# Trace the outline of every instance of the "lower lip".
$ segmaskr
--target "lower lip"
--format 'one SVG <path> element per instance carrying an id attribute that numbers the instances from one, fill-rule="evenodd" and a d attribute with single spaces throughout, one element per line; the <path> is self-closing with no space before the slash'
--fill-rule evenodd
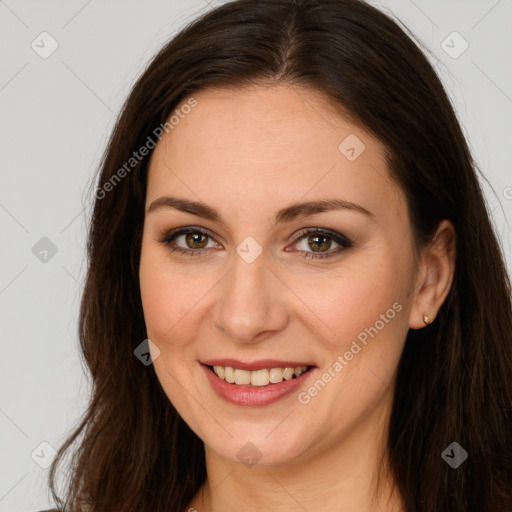
<path id="1" fill-rule="evenodd" d="M 263 387 L 252 387 L 241 385 L 231 384 L 220 378 L 206 365 L 201 364 L 212 387 L 217 394 L 227 402 L 237 405 L 246 406 L 264 406 L 278 401 L 290 395 L 306 382 L 310 375 L 316 368 L 311 368 L 306 372 L 302 374 L 298 377 Z"/>

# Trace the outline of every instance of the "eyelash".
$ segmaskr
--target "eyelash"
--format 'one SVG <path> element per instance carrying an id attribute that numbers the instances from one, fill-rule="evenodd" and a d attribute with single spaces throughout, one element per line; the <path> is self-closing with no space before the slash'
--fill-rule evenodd
<path id="1" fill-rule="evenodd" d="M 305 259 L 317 259 L 330 258 L 351 247 L 353 243 L 346 236 L 329 229 L 321 228 L 306 228 L 298 232 L 294 239 L 294 245 L 308 235 L 317 234 L 325 236 L 331 239 L 341 246 L 337 248 L 323 253 L 317 253 L 305 251 L 300 251 L 305 253 L 302 257 Z M 215 239 L 210 232 L 202 227 L 191 226 L 190 227 L 180 228 L 169 232 L 159 241 L 168 247 L 174 239 L 180 235 L 192 233 L 200 233 L 212 239 Z M 181 254 L 189 256 L 203 256 L 205 251 L 200 249 L 186 249 L 174 246 L 169 250 L 172 252 L 176 251 Z"/>

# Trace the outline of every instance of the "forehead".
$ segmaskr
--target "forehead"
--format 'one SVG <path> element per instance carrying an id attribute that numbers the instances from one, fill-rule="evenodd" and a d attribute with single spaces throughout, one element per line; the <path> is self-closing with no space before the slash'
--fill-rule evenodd
<path id="1" fill-rule="evenodd" d="M 403 206 L 399 192 L 390 179 L 381 143 L 361 127 L 349 121 L 339 108 L 319 92 L 293 85 L 243 87 L 239 89 L 206 89 L 193 95 L 196 105 L 184 113 L 157 145 L 151 158 L 147 194 L 147 203 L 164 194 L 202 200 L 213 206 L 226 209 L 232 200 L 239 206 L 266 208 L 276 211 L 286 203 L 332 197 L 373 205 L 373 210 L 384 207 L 389 213 L 400 214 Z"/>

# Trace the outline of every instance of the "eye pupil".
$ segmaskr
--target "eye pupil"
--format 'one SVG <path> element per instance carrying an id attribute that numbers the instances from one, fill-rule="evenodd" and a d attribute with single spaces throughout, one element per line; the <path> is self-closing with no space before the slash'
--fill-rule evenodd
<path id="1" fill-rule="evenodd" d="M 206 235 L 198 233 L 188 233 L 186 236 L 186 242 L 189 247 L 196 248 L 202 248 L 206 246 L 207 244 L 206 237 L 207 239 Z M 200 240 L 202 237 L 203 241 L 201 242 Z"/>
<path id="2" fill-rule="evenodd" d="M 330 248 L 331 243 L 330 242 L 330 238 L 326 236 L 322 235 L 314 235 L 310 237 L 309 237 L 311 241 L 312 239 L 314 245 L 310 245 L 314 252 L 321 252 Z M 319 240 L 323 240 L 323 243 L 319 243 Z"/>

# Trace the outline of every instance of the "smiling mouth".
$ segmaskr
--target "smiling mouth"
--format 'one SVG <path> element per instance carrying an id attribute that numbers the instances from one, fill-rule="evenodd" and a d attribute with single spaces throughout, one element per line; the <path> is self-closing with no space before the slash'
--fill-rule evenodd
<path id="1" fill-rule="evenodd" d="M 216 366 L 206 365 L 218 378 L 235 386 L 258 387 L 269 387 L 287 380 L 296 379 L 311 370 L 312 366 L 303 366 L 292 368 L 292 367 L 260 369 L 251 371 L 239 369 L 227 366 Z"/>

